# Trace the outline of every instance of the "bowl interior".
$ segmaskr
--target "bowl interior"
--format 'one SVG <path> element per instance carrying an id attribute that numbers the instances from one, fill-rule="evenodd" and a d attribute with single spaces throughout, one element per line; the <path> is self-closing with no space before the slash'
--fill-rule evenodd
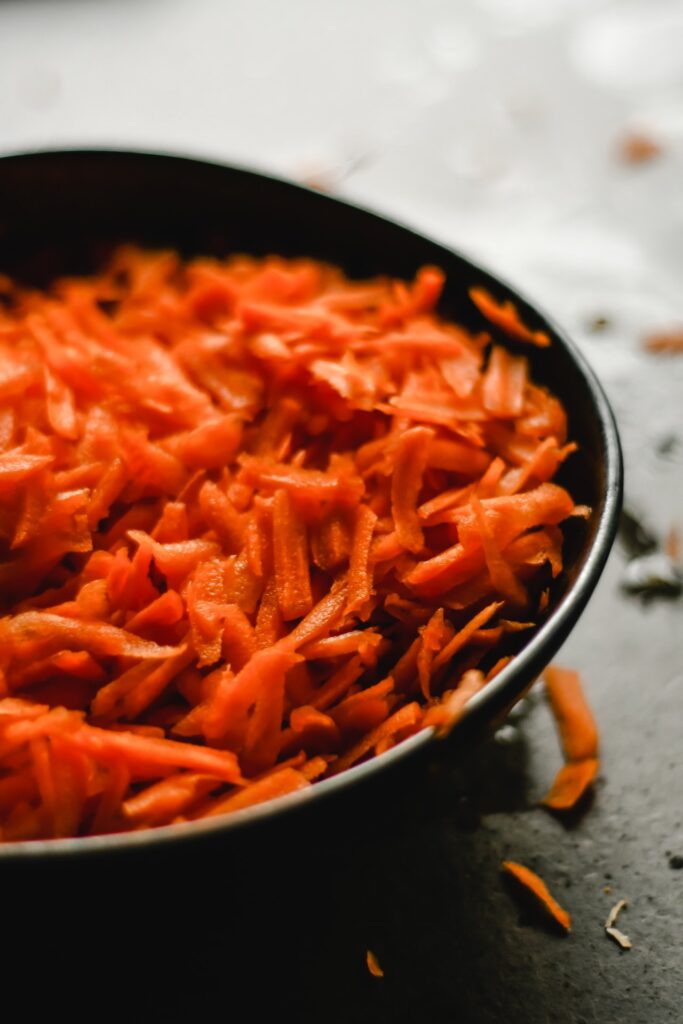
<path id="1" fill-rule="evenodd" d="M 340 265 L 352 278 L 384 274 L 408 278 L 424 263 L 438 264 L 446 273 L 447 282 L 440 308 L 441 313 L 478 330 L 486 325 L 466 294 L 472 285 L 484 285 L 500 298 L 512 297 L 526 322 L 551 334 L 553 344 L 547 349 L 525 346 L 533 378 L 558 394 L 569 413 L 569 435 L 580 449 L 564 466 L 557 480 L 569 488 L 576 501 L 595 509 L 589 522 L 571 521 L 565 529 L 565 572 L 553 583 L 548 615 L 511 665 L 470 704 L 469 722 L 494 719 L 524 690 L 557 650 L 583 608 L 599 576 L 614 536 L 621 494 L 621 462 L 619 444 L 610 409 L 600 387 L 578 351 L 553 323 L 506 285 L 461 256 L 395 223 L 311 190 L 251 172 L 179 157 L 103 151 L 28 154 L 0 159 L 0 270 L 30 284 L 45 285 L 56 276 L 93 271 L 116 243 L 133 241 L 146 246 L 178 248 L 185 256 L 203 254 L 220 256 L 232 253 L 308 255 Z M 362 766 L 332 780 L 338 785 L 373 768 Z"/>

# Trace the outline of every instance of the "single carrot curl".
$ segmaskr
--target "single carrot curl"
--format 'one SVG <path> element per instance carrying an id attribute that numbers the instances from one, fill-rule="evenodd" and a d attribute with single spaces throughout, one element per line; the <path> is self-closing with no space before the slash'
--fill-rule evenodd
<path id="1" fill-rule="evenodd" d="M 173 252 L 147 252 L 127 245 L 94 277 L 58 280 L 47 293 L 3 281 L 0 331 L 0 842 L 149 828 L 235 812 L 292 793 L 386 751 L 426 727 L 445 734 L 512 655 L 505 638 L 536 623 L 548 600 L 548 584 L 562 570 L 562 520 L 587 513 L 552 479 L 573 448 L 560 401 L 531 380 L 528 360 L 505 349 L 499 332 L 541 346 L 548 336 L 524 327 L 510 302 L 500 306 L 479 288 L 471 293 L 496 338 L 447 322 L 435 311 L 446 283 L 441 269 L 423 267 L 412 284 L 387 278 L 358 282 L 316 260 L 239 257 L 183 261 Z M 557 806 L 587 784 L 596 753 L 589 722 L 572 688 L 550 682 L 572 766 L 547 798 Z"/>
<path id="2" fill-rule="evenodd" d="M 545 670 L 544 676 L 547 694 L 556 723 L 566 763 L 559 770 L 549 792 L 541 802 L 552 811 L 563 812 L 573 810 L 593 784 L 599 771 L 597 726 L 583 689 L 580 676 L 576 671 L 552 665 Z"/>
<path id="3" fill-rule="evenodd" d="M 569 914 L 552 896 L 545 883 L 537 874 L 527 867 L 514 861 L 507 860 L 502 862 L 502 870 L 511 876 L 522 886 L 535 897 L 551 917 L 565 933 L 571 932 L 571 918 Z"/>

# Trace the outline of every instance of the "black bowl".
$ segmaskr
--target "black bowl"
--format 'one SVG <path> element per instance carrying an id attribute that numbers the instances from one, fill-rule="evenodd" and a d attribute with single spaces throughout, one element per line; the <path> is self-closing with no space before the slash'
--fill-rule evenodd
<path id="1" fill-rule="evenodd" d="M 440 311 L 476 329 L 485 325 L 466 294 L 472 285 L 483 285 L 499 298 L 511 297 L 530 326 L 549 332 L 553 345 L 545 349 L 527 347 L 534 378 L 556 392 L 569 412 L 569 436 L 578 442 L 579 452 L 566 463 L 561 479 L 578 502 L 590 505 L 594 511 L 588 523 L 572 522 L 565 531 L 565 571 L 553 584 L 547 616 L 505 669 L 467 706 L 467 713 L 450 735 L 449 743 L 461 748 L 469 736 L 500 719 L 550 661 L 581 614 L 600 576 L 616 533 L 622 488 L 622 459 L 616 426 L 603 390 L 580 352 L 558 326 L 506 284 L 457 253 L 370 212 L 303 187 L 253 172 L 176 156 L 110 151 L 68 151 L 21 154 L 0 159 L 0 271 L 34 284 L 45 284 L 57 275 L 92 271 L 121 240 L 175 248 L 185 255 L 233 253 L 308 255 L 338 264 L 353 278 L 383 273 L 409 279 L 423 263 L 440 265 L 448 280 Z M 321 801 L 408 762 L 436 746 L 432 730 L 418 734 L 382 756 L 314 786 L 308 791 L 226 817 L 139 833 L 1 845 L 0 857 L 13 859 L 144 850 L 231 834 L 248 826 L 269 824 L 298 807 L 319 808 Z"/>

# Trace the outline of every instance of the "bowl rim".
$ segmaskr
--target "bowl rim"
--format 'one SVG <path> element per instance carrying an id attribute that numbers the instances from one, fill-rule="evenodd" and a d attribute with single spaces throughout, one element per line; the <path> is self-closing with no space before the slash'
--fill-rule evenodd
<path id="1" fill-rule="evenodd" d="M 29 162 L 60 158 L 74 159 L 93 158 L 149 161 L 195 165 L 250 178 L 312 196 L 400 229 L 420 241 L 426 241 L 468 265 L 474 272 L 494 281 L 509 297 L 531 309 L 566 350 L 577 369 L 596 412 L 604 454 L 604 493 L 592 545 L 577 576 L 558 605 L 506 667 L 468 702 L 462 717 L 448 736 L 448 743 L 457 742 L 466 728 L 493 719 L 513 705 L 552 658 L 581 615 L 601 575 L 616 535 L 623 492 L 623 456 L 614 414 L 600 382 L 583 353 L 559 324 L 541 307 L 496 272 L 491 271 L 457 249 L 392 216 L 265 171 L 179 151 L 158 151 L 116 146 L 66 146 L 2 152 L 0 164 Z M 0 860 L 32 860 L 37 857 L 68 858 L 126 852 L 159 846 L 168 847 L 245 829 L 271 819 L 279 819 L 292 810 L 307 806 L 387 771 L 438 741 L 433 728 L 426 728 L 385 753 L 303 790 L 223 816 L 140 831 L 55 839 L 0 843 Z"/>

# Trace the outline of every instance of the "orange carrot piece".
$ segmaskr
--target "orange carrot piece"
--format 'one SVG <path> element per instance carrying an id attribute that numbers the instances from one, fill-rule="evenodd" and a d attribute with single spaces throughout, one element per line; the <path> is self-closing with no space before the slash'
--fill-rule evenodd
<path id="1" fill-rule="evenodd" d="M 541 802 L 545 806 L 556 811 L 568 811 L 573 809 L 579 802 L 585 793 L 592 785 L 597 775 L 599 764 L 597 758 L 588 758 L 580 761 L 571 761 L 560 768 L 549 791 Z"/>
<path id="2" fill-rule="evenodd" d="M 90 834 L 98 834 L 116 830 L 122 813 L 122 805 L 131 783 L 131 773 L 127 765 L 121 762 L 115 762 L 108 765 L 106 779 L 90 829 Z"/>
<path id="3" fill-rule="evenodd" d="M 309 500 L 317 503 L 327 501 L 353 507 L 361 498 L 364 490 L 362 482 L 359 478 L 342 474 L 282 465 L 252 458 L 242 458 L 243 472 L 247 480 L 260 485 L 274 492 L 279 489 L 285 489 L 294 499 Z"/>
<path id="4" fill-rule="evenodd" d="M 290 728 L 292 735 L 292 744 L 299 745 L 305 750 L 320 749 L 325 751 L 336 750 L 339 742 L 340 736 L 338 725 L 332 717 L 311 706 L 301 705 L 292 711 L 290 717 Z M 322 771 L 327 769 L 326 763 Z"/>
<path id="5" fill-rule="evenodd" d="M 216 801 L 205 813 L 203 817 L 209 817 L 236 811 L 284 796 L 307 788 L 310 784 L 308 780 L 303 773 L 292 768 L 285 768 L 272 774 L 261 780 L 251 783 L 238 792 L 230 795 L 224 799 Z"/>
<path id="6" fill-rule="evenodd" d="M 424 727 L 434 726 L 439 736 L 447 735 L 462 716 L 467 703 L 472 697 L 482 689 L 487 681 L 481 672 L 473 669 L 464 673 L 455 690 L 443 694 L 439 703 L 433 705 L 425 712 L 422 723 Z"/>
<path id="7" fill-rule="evenodd" d="M 128 478 L 128 469 L 124 460 L 117 456 L 105 469 L 92 492 L 88 507 L 88 522 L 92 530 L 98 527 L 98 523 L 108 515 L 111 507 L 122 491 Z"/>
<path id="8" fill-rule="evenodd" d="M 667 330 L 666 329 L 649 334 L 644 340 L 644 347 L 648 352 L 659 355 L 666 355 L 683 353 L 683 328 L 677 327 L 673 327 Z"/>
<path id="9" fill-rule="evenodd" d="M 225 550 L 229 553 L 241 551 L 244 539 L 245 524 L 242 517 L 228 497 L 217 484 L 208 480 L 202 485 L 199 495 L 199 506 L 203 517 L 208 527 L 217 534 Z"/>
<path id="10" fill-rule="evenodd" d="M 9 812 L 17 804 L 24 801 L 32 803 L 38 792 L 38 787 L 36 778 L 31 768 L 27 768 L 0 780 L 0 815 Z"/>
<path id="11" fill-rule="evenodd" d="M 330 770 L 330 774 L 334 775 L 352 766 L 363 757 L 381 740 L 388 736 L 392 736 L 404 730 L 413 728 L 420 722 L 421 712 L 418 704 L 414 702 L 406 705 L 401 708 L 383 722 L 370 731 L 366 736 L 335 761 Z"/>
<path id="12" fill-rule="evenodd" d="M 169 451 L 185 465 L 192 468 L 217 469 L 227 465 L 236 455 L 241 443 L 242 431 L 242 424 L 234 415 L 224 415 L 202 424 L 184 433 L 168 439 L 165 445 Z"/>
<path id="13" fill-rule="evenodd" d="M 279 604 L 283 619 L 287 621 L 305 616 L 311 609 L 313 604 L 311 589 L 308 549 L 305 526 L 297 515 L 287 491 L 281 488 L 275 494 L 273 501 L 273 545 L 275 576 Z"/>
<path id="14" fill-rule="evenodd" d="M 54 461 L 54 456 L 45 454 L 33 454 L 26 452 L 25 448 L 17 448 L 0 454 L 0 492 L 6 492 L 11 490 L 18 484 L 22 483 L 40 472 Z"/>
<path id="15" fill-rule="evenodd" d="M 162 514 L 151 532 L 152 538 L 161 544 L 184 541 L 189 539 L 189 526 L 187 508 L 185 501 L 167 501 L 164 506 Z"/>
<path id="16" fill-rule="evenodd" d="M 526 604 L 527 596 L 523 586 L 516 577 L 513 569 L 502 555 L 480 500 L 475 493 L 470 497 L 470 504 L 474 512 L 479 529 L 484 556 L 493 587 L 512 604 L 517 607 L 522 607 Z"/>
<path id="17" fill-rule="evenodd" d="M 333 512 L 318 528 L 312 531 L 310 540 L 312 557 L 316 566 L 325 571 L 334 570 L 348 558 L 351 551 L 351 535 L 344 515 L 340 512 Z"/>
<path id="18" fill-rule="evenodd" d="M 532 343 L 540 347 L 546 347 L 550 345 L 550 337 L 543 331 L 532 331 L 523 324 L 513 303 L 508 300 L 502 303 L 498 303 L 485 288 L 478 287 L 469 289 L 470 298 L 482 314 L 492 323 L 510 336 L 520 341 Z"/>
<path id="19" fill-rule="evenodd" d="M 226 782 L 236 784 L 242 782 L 237 759 L 231 751 L 217 750 L 172 740 L 147 737 L 128 732 L 116 732 L 83 724 L 76 730 L 63 733 L 63 740 L 102 762 L 123 761 L 134 774 L 138 768 L 152 766 L 159 769 L 184 768 L 204 773 Z"/>
<path id="20" fill-rule="evenodd" d="M 369 566 L 371 545 L 378 516 L 366 505 L 360 505 L 357 510 L 353 536 L 348 578 L 348 590 L 347 603 L 345 611 L 345 615 L 355 615 L 362 611 L 363 607 L 372 594 L 372 577 Z"/>
<path id="21" fill-rule="evenodd" d="M 158 626 L 172 626 L 179 622 L 184 614 L 184 604 L 179 594 L 173 590 L 168 590 L 157 598 L 156 598 L 130 618 L 126 624 L 126 630 L 133 633 Z"/>
<path id="22" fill-rule="evenodd" d="M 359 654 L 349 659 L 344 665 L 331 675 L 319 689 L 311 703 L 314 708 L 322 710 L 330 707 L 343 697 L 364 673 L 366 668 Z"/>
<path id="23" fill-rule="evenodd" d="M 384 978 L 384 971 L 380 966 L 376 956 L 371 950 L 367 950 L 366 955 L 366 961 L 368 970 L 372 976 L 379 978 Z"/>
<path id="24" fill-rule="evenodd" d="M 598 751 L 598 730 L 593 716 L 584 694 L 579 674 L 572 670 L 553 665 L 547 668 L 544 673 L 547 694 L 556 723 L 565 757 L 569 761 L 582 761 L 595 759 Z"/>
<path id="25" fill-rule="evenodd" d="M 180 589 L 187 576 L 201 562 L 219 554 L 218 545 L 211 541 L 199 538 L 163 544 L 156 541 L 143 531 L 129 530 L 127 535 L 143 549 L 149 550 L 159 571 L 166 577 L 170 586 Z"/>
<path id="26" fill-rule="evenodd" d="M 258 649 L 263 649 L 272 645 L 280 638 L 283 624 L 278 598 L 277 588 L 275 577 L 271 576 L 264 587 L 257 613 L 255 627 L 255 641 Z"/>
<path id="27" fill-rule="evenodd" d="M 178 815 L 186 811 L 193 803 L 221 786 L 221 780 L 194 772 L 184 772 L 162 780 L 147 787 L 126 800 L 121 807 L 123 815 L 131 821 L 139 825 L 143 824 L 147 827 L 171 821 Z"/>
<path id="28" fill-rule="evenodd" d="M 371 656 L 382 643 L 382 635 L 370 628 L 361 630 L 354 630 L 319 640 L 310 642 L 299 648 L 300 653 L 308 660 L 335 658 L 348 654 L 360 652 L 362 656 L 369 657 L 372 661 Z"/>
<path id="29" fill-rule="evenodd" d="M 324 757 L 316 756 L 311 758 L 300 767 L 299 772 L 310 782 L 311 782 L 323 775 L 327 770 L 329 760 Z"/>
<path id="30" fill-rule="evenodd" d="M 274 688 L 284 685 L 284 676 L 289 669 L 300 659 L 281 643 L 270 648 L 257 651 L 240 672 L 217 689 L 207 708 L 204 724 L 204 732 L 209 742 L 222 741 L 236 750 L 243 743 L 250 709 L 257 701 L 264 681 Z M 274 701 L 278 701 L 277 692 Z"/>
<path id="31" fill-rule="evenodd" d="M 255 611 L 262 593 L 264 584 L 263 578 L 254 574 L 250 567 L 247 552 L 245 548 L 236 556 L 232 556 L 226 561 L 225 574 L 225 591 L 227 599 L 240 607 L 245 614 L 250 615 Z"/>
<path id="32" fill-rule="evenodd" d="M 109 624 L 73 619 L 39 611 L 28 611 L 0 622 L 0 653 L 5 656 L 22 657 L 30 653 L 32 657 L 39 651 L 45 656 L 63 649 L 87 651 L 95 657 L 119 656 L 142 659 L 165 659 L 179 652 L 176 647 L 161 645 L 145 640 Z"/>
<path id="33" fill-rule="evenodd" d="M 214 664 L 221 657 L 224 615 L 223 610 L 225 603 L 225 565 L 221 559 L 207 559 L 197 565 L 185 588 L 185 597 L 191 629 L 192 643 L 198 658 L 198 667 Z"/>
<path id="34" fill-rule="evenodd" d="M 418 553 L 424 545 L 424 538 L 417 510 L 418 497 L 421 489 L 424 470 L 427 464 L 430 446 L 434 438 L 434 433 L 430 428 L 417 426 L 403 433 L 397 445 L 391 491 L 392 513 L 399 542 L 408 550 Z"/>
<path id="35" fill-rule="evenodd" d="M 442 648 L 448 635 L 445 625 L 443 608 L 439 608 L 434 613 L 425 627 L 421 628 L 421 644 L 417 659 L 418 676 L 420 683 L 420 688 L 425 700 L 429 700 L 430 694 L 431 671 L 435 654 Z"/>
<path id="36" fill-rule="evenodd" d="M 571 931 L 571 918 L 567 911 L 562 908 L 552 896 L 543 880 L 534 872 L 525 866 L 510 860 L 505 860 L 502 864 L 502 869 L 511 876 L 533 895 L 563 930 L 566 934 Z"/>
<path id="37" fill-rule="evenodd" d="M 491 352 L 488 366 L 483 378 L 482 388 L 483 404 L 492 415 L 499 417 L 517 417 L 523 412 L 525 390 L 527 375 L 527 361 L 522 357 L 513 356 L 501 346 L 494 346 Z"/>
<path id="38" fill-rule="evenodd" d="M 226 604 L 222 609 L 223 628 L 222 633 L 222 653 L 224 658 L 234 671 L 240 671 L 258 649 L 258 642 L 255 630 L 250 623 L 249 619 L 238 605 Z M 278 637 L 274 636 L 272 644 Z"/>
<path id="39" fill-rule="evenodd" d="M 453 658 L 467 643 L 475 632 L 487 623 L 500 609 L 503 603 L 499 601 L 494 601 L 472 617 L 473 618 L 459 630 L 454 635 L 435 657 L 432 663 L 432 671 L 436 671 Z"/>

